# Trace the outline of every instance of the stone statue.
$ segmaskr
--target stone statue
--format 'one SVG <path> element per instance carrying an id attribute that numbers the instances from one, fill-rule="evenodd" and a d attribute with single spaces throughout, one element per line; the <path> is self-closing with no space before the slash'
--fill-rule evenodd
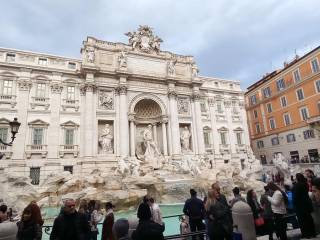
<path id="1" fill-rule="evenodd" d="M 99 141 L 102 147 L 102 151 L 105 153 L 112 153 L 113 151 L 112 143 L 113 137 L 112 133 L 111 132 L 110 126 L 109 124 L 105 124 L 105 128 L 102 131 L 102 133 L 100 137 Z"/>
<path id="2" fill-rule="evenodd" d="M 139 170 L 141 161 L 137 159 L 133 158 L 128 160 L 129 164 L 130 172 L 132 176 L 138 176 L 140 175 Z"/>
<path id="3" fill-rule="evenodd" d="M 180 137 L 181 141 L 182 151 L 187 152 L 185 151 L 189 151 L 191 150 L 190 147 L 190 140 L 191 134 L 187 126 L 185 126 L 183 130 L 181 132 Z"/>
<path id="4" fill-rule="evenodd" d="M 168 62 L 167 68 L 168 74 L 168 75 L 172 76 L 175 75 L 175 66 L 177 62 L 177 59 L 173 58 Z"/>
<path id="5" fill-rule="evenodd" d="M 100 107 L 104 108 L 108 110 L 112 110 L 113 108 L 113 97 L 111 92 L 101 91 L 100 90 L 99 99 L 99 103 Z"/>
<path id="6" fill-rule="evenodd" d="M 197 77 L 198 75 L 199 70 L 196 64 L 194 62 L 191 66 L 192 73 L 192 77 Z"/>
<path id="7" fill-rule="evenodd" d="M 146 149 L 144 154 L 144 158 L 146 162 L 151 162 L 153 166 L 156 166 L 155 161 L 158 162 L 159 159 L 158 159 L 161 154 L 158 149 L 156 142 L 153 140 L 152 133 L 152 126 L 150 123 L 147 128 L 144 130 L 143 135 L 144 144 Z"/>
<path id="8" fill-rule="evenodd" d="M 86 50 L 86 58 L 88 63 L 94 63 L 95 59 L 95 51 L 93 47 L 88 47 Z"/>
<path id="9" fill-rule="evenodd" d="M 126 68 L 127 66 L 127 57 L 125 52 L 123 51 L 122 50 L 118 58 L 119 66 L 119 68 Z"/>
<path id="10" fill-rule="evenodd" d="M 122 176 L 124 176 L 130 173 L 130 169 L 127 163 L 126 163 L 124 158 L 120 158 L 118 161 L 118 165 L 117 170 Z"/>

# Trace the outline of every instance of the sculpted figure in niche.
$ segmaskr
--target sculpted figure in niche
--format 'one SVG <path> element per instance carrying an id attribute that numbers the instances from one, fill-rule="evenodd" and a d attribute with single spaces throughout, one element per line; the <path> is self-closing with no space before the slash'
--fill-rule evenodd
<path id="1" fill-rule="evenodd" d="M 190 148 L 190 140 L 191 134 L 187 126 L 185 126 L 183 130 L 181 132 L 180 137 L 181 141 L 182 151 L 188 151 L 192 150 Z"/>
<path id="2" fill-rule="evenodd" d="M 192 77 L 197 77 L 198 75 L 199 70 L 196 64 L 194 62 L 191 67 L 192 73 Z"/>
<path id="3" fill-rule="evenodd" d="M 144 144 L 146 149 L 144 155 L 145 161 L 150 162 L 151 162 L 151 164 L 155 166 L 154 161 L 158 162 L 158 157 L 161 155 L 155 142 L 153 139 L 152 134 L 152 126 L 150 123 L 147 128 L 144 130 L 143 135 Z"/>
<path id="4" fill-rule="evenodd" d="M 118 56 L 119 68 L 126 68 L 127 66 L 127 57 L 125 52 L 123 51 L 121 51 L 119 58 Z"/>
<path id="5" fill-rule="evenodd" d="M 172 75 L 171 76 L 175 74 L 175 66 L 177 62 L 177 59 L 173 58 L 168 62 L 168 75 Z"/>
<path id="6" fill-rule="evenodd" d="M 109 124 L 105 124 L 105 128 L 103 130 L 99 140 L 100 144 L 101 144 L 102 150 L 105 153 L 112 153 L 113 151 L 112 143 L 113 137 L 112 133 L 111 132 L 110 126 Z"/>
<path id="7" fill-rule="evenodd" d="M 94 63 L 95 57 L 95 52 L 94 48 L 90 47 L 88 49 L 87 47 L 86 54 L 87 62 L 92 63 Z"/>

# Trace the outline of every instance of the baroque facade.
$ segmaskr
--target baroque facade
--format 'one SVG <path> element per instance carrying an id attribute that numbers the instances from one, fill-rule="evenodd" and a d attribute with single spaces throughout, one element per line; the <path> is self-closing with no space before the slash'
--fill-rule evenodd
<path id="1" fill-rule="evenodd" d="M 320 63 L 320 46 L 300 57 L 296 56 L 294 60 L 289 63 L 284 63 L 283 69 L 277 70 L 265 76 L 259 81 L 250 86 L 245 96 L 246 100 L 246 107 L 252 147 L 256 157 L 260 159 L 262 164 L 273 164 L 276 157 L 280 156 L 289 163 L 303 165 L 306 167 L 319 164 L 320 160 L 319 154 L 320 150 Z"/>
<path id="2" fill-rule="evenodd" d="M 35 186 L 53 172 L 69 171 L 75 174 L 83 175 L 97 169 L 113 172 L 119 161 L 129 161 L 150 162 L 150 166 L 155 169 L 169 161 L 179 162 L 185 157 L 204 156 L 214 169 L 217 165 L 235 164 L 243 168 L 252 158 L 252 152 L 249 146 L 249 137 L 244 106 L 244 95 L 240 88 L 240 82 L 199 76 L 197 66 L 192 56 L 183 56 L 160 50 L 161 39 L 153 34 L 152 29 L 147 26 L 140 26 L 137 32 L 125 33 L 129 38 L 129 44 L 108 42 L 89 37 L 83 43 L 81 50 L 82 59 L 74 59 L 31 52 L 0 48 L 0 137 L 4 140 L 10 140 L 9 123 L 15 116 L 22 124 L 12 147 L 0 145 L 0 151 L 6 155 L 0 161 L 0 172 L 8 172 L 30 177 Z"/>

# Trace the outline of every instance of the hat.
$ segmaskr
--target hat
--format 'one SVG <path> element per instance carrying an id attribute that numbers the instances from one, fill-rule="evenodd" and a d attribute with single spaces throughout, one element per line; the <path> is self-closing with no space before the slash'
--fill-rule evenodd
<path id="1" fill-rule="evenodd" d="M 141 203 L 138 208 L 137 215 L 137 216 L 139 219 L 140 220 L 149 220 L 151 217 L 151 211 L 149 205 L 145 203 Z"/>

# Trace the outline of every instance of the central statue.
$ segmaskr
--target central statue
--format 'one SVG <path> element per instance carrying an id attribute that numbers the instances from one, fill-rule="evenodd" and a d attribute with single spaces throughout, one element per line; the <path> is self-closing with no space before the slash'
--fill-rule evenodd
<path id="1" fill-rule="evenodd" d="M 145 149 L 144 158 L 145 162 L 147 162 L 151 164 L 154 168 L 158 168 L 159 166 L 158 161 L 161 154 L 158 148 L 156 143 L 153 138 L 152 133 L 152 126 L 153 125 L 149 124 L 143 133 L 143 138 Z"/>

